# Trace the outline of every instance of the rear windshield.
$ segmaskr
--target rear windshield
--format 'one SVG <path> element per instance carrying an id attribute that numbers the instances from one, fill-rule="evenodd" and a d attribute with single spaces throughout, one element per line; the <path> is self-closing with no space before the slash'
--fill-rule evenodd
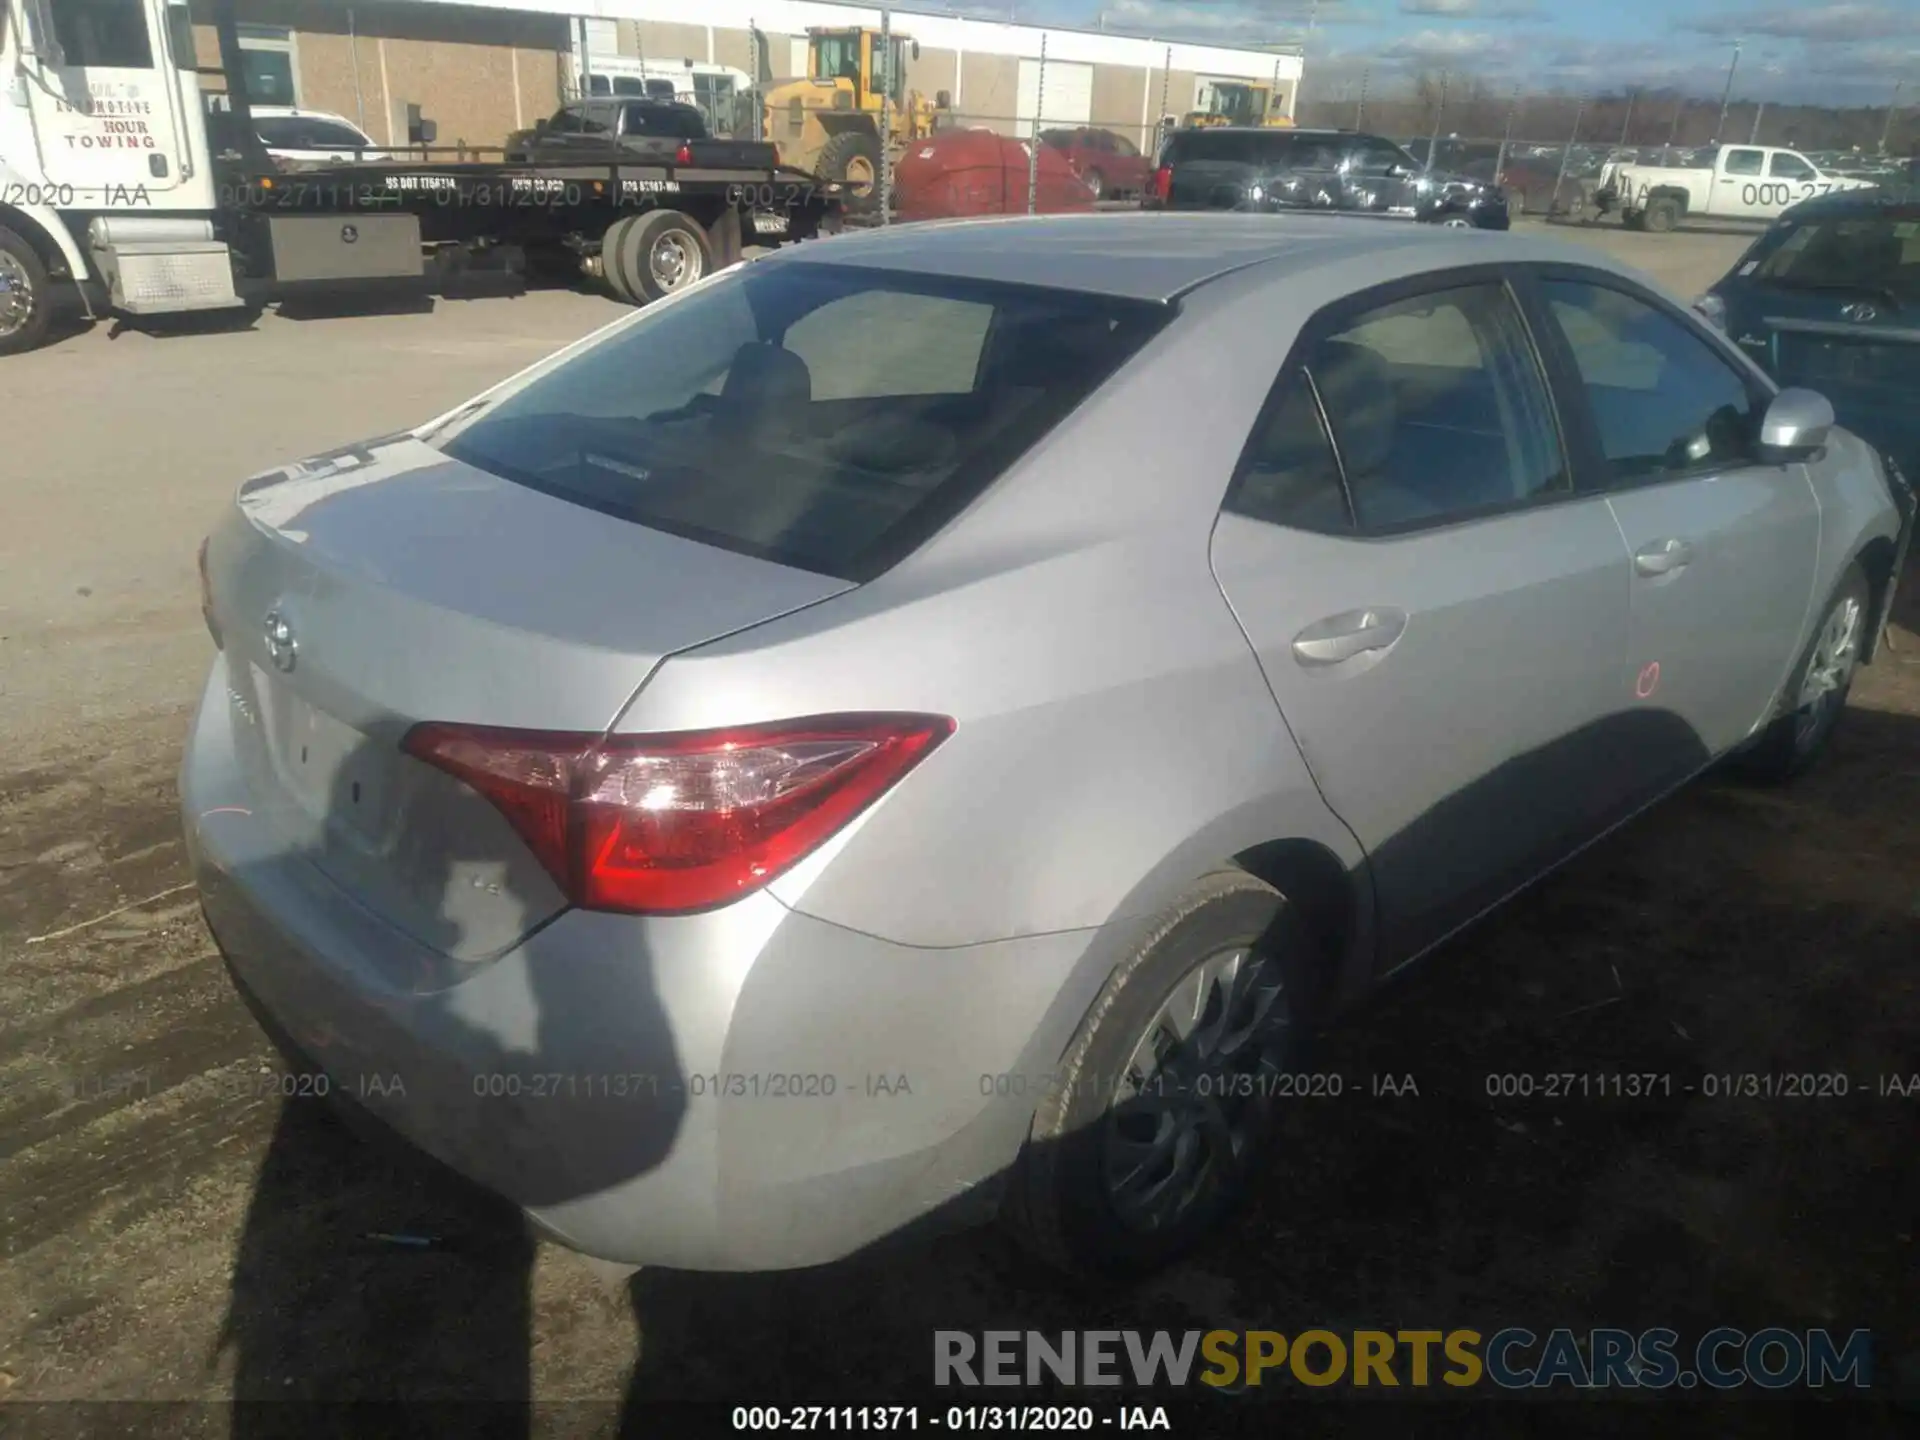
<path id="1" fill-rule="evenodd" d="M 673 138 L 705 138 L 707 133 L 703 117 L 697 109 L 683 104 L 656 103 L 632 104 L 626 107 L 625 133 L 632 135 Z"/>
<path id="2" fill-rule="evenodd" d="M 1920 301 L 1920 205 L 1903 206 L 1878 214 L 1810 219 L 1780 226 L 1767 242 L 1767 252 L 1755 272 L 1756 278 L 1789 287 L 1851 288 L 1892 293 L 1901 302 Z"/>
<path id="3" fill-rule="evenodd" d="M 1172 313 L 1167 306 L 1056 290 L 811 263 L 754 264 L 659 308 L 464 422 L 437 441 L 448 455 L 501 476 L 636 523 L 805 570 L 854 581 L 869 579 L 914 549 L 1059 422 L 1144 344 Z"/>

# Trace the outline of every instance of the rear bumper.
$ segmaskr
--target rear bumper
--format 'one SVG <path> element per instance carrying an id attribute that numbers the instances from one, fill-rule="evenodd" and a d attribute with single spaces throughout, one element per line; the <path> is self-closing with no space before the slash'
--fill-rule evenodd
<path id="1" fill-rule="evenodd" d="M 1078 1021 L 1061 995 L 1091 936 L 1081 931 L 943 951 L 906 948 L 797 914 L 763 892 L 713 915 L 656 920 L 568 911 L 493 961 L 465 967 L 447 984 L 445 960 L 423 952 L 277 840 L 254 813 L 235 762 L 224 663 L 217 661 L 188 745 L 180 786 L 189 852 L 208 922 L 239 984 L 329 1083 L 428 1153 L 521 1206 L 536 1226 L 575 1249 L 621 1263 L 715 1270 L 788 1268 L 830 1261 L 895 1237 L 984 1219 L 998 1200 L 996 1181 L 1018 1156 L 1038 1097 L 1033 1086 L 1000 1077 L 1044 1075 Z"/>

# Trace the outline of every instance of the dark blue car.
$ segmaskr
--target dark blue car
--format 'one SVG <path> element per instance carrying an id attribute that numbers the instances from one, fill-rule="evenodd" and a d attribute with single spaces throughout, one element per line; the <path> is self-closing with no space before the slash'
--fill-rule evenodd
<path id="1" fill-rule="evenodd" d="M 1895 459 L 1908 477 L 1920 476 L 1920 182 L 1818 197 L 1788 209 L 1701 300 L 1698 307 L 1782 384 L 1820 391 L 1833 403 L 1839 422 Z"/>

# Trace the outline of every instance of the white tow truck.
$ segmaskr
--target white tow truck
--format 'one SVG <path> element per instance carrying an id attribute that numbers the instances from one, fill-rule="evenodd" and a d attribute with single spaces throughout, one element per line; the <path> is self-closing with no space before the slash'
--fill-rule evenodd
<path id="1" fill-rule="evenodd" d="M 1707 166 L 1644 165 L 1636 161 L 1610 161 L 1602 170 L 1594 199 L 1603 213 L 1616 208 L 1627 228 L 1663 233 L 1674 229 L 1686 219 L 1699 217 L 1760 221 L 1772 220 L 1793 204 L 1835 191 L 1869 187 L 1872 181 L 1826 173 L 1798 152 L 1780 147 L 1722 145 Z"/>
<path id="2" fill-rule="evenodd" d="M 530 252 L 602 278 L 623 299 L 642 304 L 738 258 L 746 235 L 762 247 L 808 239 L 839 225 L 840 189 L 780 163 L 776 146 L 691 136 L 642 155 L 618 144 L 573 147 L 562 162 L 457 159 L 435 152 L 430 121 L 404 155 L 355 149 L 352 160 L 277 161 L 261 137 L 245 87 L 234 0 L 209 0 L 228 91 L 218 144 L 211 136 L 187 0 L 0 0 L 0 356 L 31 350 L 45 342 L 58 309 L 140 316 L 256 307 L 302 293 L 397 289 L 427 291 L 469 268 L 526 269 Z M 655 262 L 668 250 L 682 262 L 669 272 Z"/>

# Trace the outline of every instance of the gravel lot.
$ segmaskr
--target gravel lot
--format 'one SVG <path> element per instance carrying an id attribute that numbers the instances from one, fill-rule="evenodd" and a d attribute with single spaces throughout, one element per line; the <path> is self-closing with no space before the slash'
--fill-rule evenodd
<path id="1" fill-rule="evenodd" d="M 1796 789 L 1761 793 L 1708 781 L 1614 837 L 1430 963 L 1329 1039 L 1319 1067 L 1350 1076 L 1349 1094 L 1292 1116 L 1289 1154 L 1243 1219 L 1206 1253 L 1137 1291 L 1084 1296 L 1056 1288 L 994 1234 L 961 1235 L 895 1256 L 794 1275 L 707 1277 L 648 1271 L 624 1284 L 526 1238 L 501 1207 L 411 1155 L 351 1138 L 316 1101 L 281 1101 L 262 1038 L 229 989 L 187 886 L 172 791 L 178 749 L 210 649 L 197 612 L 193 551 L 239 477 L 299 455 L 415 423 L 624 312 L 591 295 L 443 302 L 436 313 L 264 321 L 247 333 L 87 333 L 3 366 L 9 426 L 0 553 L 0 1261 L 0 1401 L 426 1398 L 581 1400 L 572 1428 L 612 1433 L 623 1400 L 874 1402 L 925 1382 L 934 1329 L 1616 1326 L 1872 1328 L 1884 1346 L 1879 1382 L 1916 1381 L 1920 1101 L 1869 1094 L 1879 1077 L 1920 1073 L 1920 578 L 1910 572 L 1895 650 L 1862 678 L 1830 762 Z M 1847 1074 L 1846 1099 L 1490 1101 L 1485 1076 L 1506 1072 L 1791 1072 Z M 1582 233 L 1691 295 L 1722 273 L 1745 241 L 1721 235 Z M 1673 1402 L 1641 1410 L 1635 1425 L 1684 1433 L 1790 1433 L 1784 1412 L 1747 1405 L 1710 1423 Z M 287 1433 L 296 1411 L 189 1411 L 208 1433 Z M 1367 1099 L 1364 1076 L 1412 1075 L 1418 1095 Z M 1853 1435 L 1897 1422 L 1858 1408 L 1826 1420 Z M 366 1240 L 374 1232 L 441 1236 L 427 1251 Z"/>

